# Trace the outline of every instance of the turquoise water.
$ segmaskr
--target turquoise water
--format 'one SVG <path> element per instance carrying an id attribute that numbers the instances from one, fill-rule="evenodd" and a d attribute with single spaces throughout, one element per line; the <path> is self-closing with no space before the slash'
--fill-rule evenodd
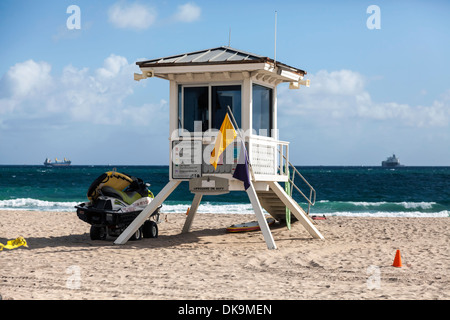
<path id="1" fill-rule="evenodd" d="M 450 213 L 450 167 L 409 167 L 393 168 L 369 167 L 296 167 L 315 189 L 317 193 L 316 204 L 311 209 L 311 214 L 358 216 L 389 216 L 438 217 L 448 217 Z M 86 201 L 86 192 L 93 180 L 106 171 L 111 171 L 114 167 L 104 166 L 75 166 L 60 168 L 47 168 L 43 166 L 0 166 L 0 209 L 67 211 L 74 211 L 74 205 Z M 198 212 L 227 213 L 253 213 L 246 192 L 233 192 L 220 196 L 204 196 Z M 156 195 L 168 181 L 169 166 L 115 166 L 117 171 L 136 176 L 151 184 L 150 188 Z M 186 212 L 194 196 L 188 191 L 188 182 L 181 184 L 164 203 L 163 212 Z M 301 203 L 301 197 L 294 192 L 294 198 Z"/>

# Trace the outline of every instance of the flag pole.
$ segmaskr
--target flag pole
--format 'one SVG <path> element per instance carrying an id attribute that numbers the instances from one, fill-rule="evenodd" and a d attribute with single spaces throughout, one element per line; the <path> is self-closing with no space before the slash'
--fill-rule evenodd
<path id="1" fill-rule="evenodd" d="M 239 130 L 237 130 L 239 135 L 241 139 L 241 140 L 245 142 L 242 136 L 241 130 L 240 130 L 239 126 L 238 126 L 233 114 L 233 113 L 229 105 L 227 105 L 228 111 L 230 115 L 233 122 L 233 125 Z"/>
<path id="2" fill-rule="evenodd" d="M 239 136 L 245 147 L 245 141 L 243 136 L 241 130 L 237 124 L 232 111 L 229 105 L 227 105 L 228 111 L 230 115 L 233 122 L 233 124 L 237 129 Z M 247 158 L 248 162 L 248 164 L 252 178 L 253 181 L 255 181 L 254 173 L 252 167 L 250 160 L 250 159 L 249 155 Z M 248 156 L 248 153 L 247 154 Z"/>

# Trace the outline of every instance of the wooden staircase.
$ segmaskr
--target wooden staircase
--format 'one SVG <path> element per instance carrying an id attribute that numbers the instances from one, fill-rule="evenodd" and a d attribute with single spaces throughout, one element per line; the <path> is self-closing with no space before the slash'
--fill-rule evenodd
<path id="1" fill-rule="evenodd" d="M 316 223 L 309 215 L 311 206 L 314 206 L 316 198 L 316 191 L 294 166 L 289 162 L 287 157 L 283 154 L 282 150 L 278 150 L 280 154 L 280 159 L 279 174 L 287 176 L 288 180 L 286 183 L 289 183 L 290 194 L 286 193 L 285 188 L 282 188 L 278 182 L 272 181 L 268 182 L 269 188 L 257 190 L 256 193 L 261 206 L 273 217 L 284 224 L 286 221 L 286 209 L 289 208 L 291 215 L 291 222 L 299 221 L 310 233 L 315 238 L 323 239 L 323 237 L 315 227 Z M 303 209 L 292 196 L 292 191 L 296 191 L 303 197 L 307 204 L 307 210 Z M 303 188 L 309 189 L 309 196 L 306 195 L 296 184 L 301 184 Z"/>
<path id="2" fill-rule="evenodd" d="M 305 210 L 301 208 L 299 204 L 290 196 L 285 191 L 277 181 L 267 181 L 269 189 L 263 191 L 259 190 L 256 193 L 261 206 L 277 220 L 283 222 L 286 220 L 286 206 L 290 209 L 292 215 L 291 218 L 291 222 L 299 221 L 314 238 L 324 239 L 315 226 L 316 224 Z"/>
<path id="3" fill-rule="evenodd" d="M 286 206 L 281 199 L 277 196 L 273 190 L 269 188 L 269 191 L 258 191 L 256 192 L 261 205 L 270 215 L 278 221 L 285 223 L 286 219 Z M 297 210 L 301 211 L 313 224 L 317 224 L 309 215 L 295 200 L 291 198 L 293 202 L 295 202 Z M 291 217 L 291 224 L 297 221 L 296 215 L 292 214 Z"/>
<path id="4" fill-rule="evenodd" d="M 274 218 L 278 221 L 285 222 L 286 218 L 286 206 L 273 191 L 270 187 L 268 191 L 256 191 L 260 203 L 263 208 Z M 293 222 L 296 217 L 291 221 Z"/>

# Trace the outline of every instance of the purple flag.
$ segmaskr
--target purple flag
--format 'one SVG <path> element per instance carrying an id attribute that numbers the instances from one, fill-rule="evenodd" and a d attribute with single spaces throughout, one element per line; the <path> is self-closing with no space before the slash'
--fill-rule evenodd
<path id="1" fill-rule="evenodd" d="M 248 157 L 246 149 L 244 144 L 242 140 L 241 143 L 241 148 L 239 156 L 237 165 L 234 172 L 233 177 L 244 182 L 245 191 L 249 188 L 250 184 L 250 178 L 248 164 Z"/>

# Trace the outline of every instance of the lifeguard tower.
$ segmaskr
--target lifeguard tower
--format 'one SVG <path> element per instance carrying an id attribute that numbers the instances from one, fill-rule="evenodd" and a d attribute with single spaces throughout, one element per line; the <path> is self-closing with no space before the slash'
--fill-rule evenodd
<path id="1" fill-rule="evenodd" d="M 288 81 L 290 89 L 297 89 L 302 85 L 309 86 L 309 80 L 304 79 L 306 72 L 266 57 L 227 47 L 218 47 L 210 49 L 145 61 L 137 62 L 142 74 L 135 74 L 134 79 L 138 81 L 154 77 L 170 80 L 170 123 L 169 127 L 170 159 L 169 181 L 154 199 L 116 240 L 115 244 L 124 244 L 153 212 L 176 188 L 182 181 L 187 181 L 194 197 L 182 231 L 188 233 L 203 195 L 220 194 L 236 191 L 246 190 L 269 250 L 277 248 L 261 208 L 263 208 L 278 221 L 286 220 L 286 207 L 314 238 L 324 239 L 309 216 L 309 207 L 315 203 L 315 190 L 289 162 L 289 142 L 279 140 L 277 117 L 277 85 Z M 227 112 L 231 117 L 233 125 L 238 133 L 237 138 L 225 150 L 216 169 L 209 161 L 212 150 Z M 239 155 L 247 149 L 251 176 L 250 188 L 245 189 L 243 182 L 233 177 Z M 290 184 L 291 190 L 300 192 L 306 203 L 308 209 L 304 209 L 280 186 L 280 182 Z M 245 141 L 245 149 L 239 141 Z M 296 185 L 301 183 L 301 189 Z"/>

